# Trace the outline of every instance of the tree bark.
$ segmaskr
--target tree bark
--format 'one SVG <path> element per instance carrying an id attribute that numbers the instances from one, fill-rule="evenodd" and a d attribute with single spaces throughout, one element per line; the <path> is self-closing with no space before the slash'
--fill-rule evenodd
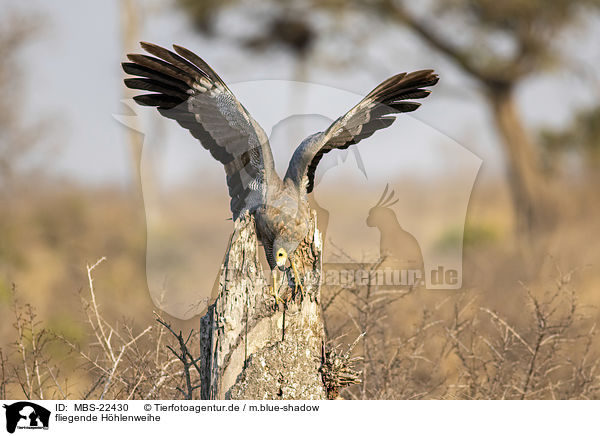
<path id="1" fill-rule="evenodd" d="M 326 399 L 326 391 L 321 372 L 325 339 L 320 301 L 320 283 L 322 263 L 322 240 L 316 225 L 316 218 L 313 212 L 309 233 L 295 253 L 305 294 L 294 292 L 294 283 L 290 274 L 286 273 L 285 284 L 281 286 L 280 295 L 287 303 L 277 306 L 259 261 L 259 253 L 253 217 L 247 214 L 237 219 L 220 274 L 219 291 L 215 301 L 201 320 L 201 339 L 202 399 Z"/>
<path id="2" fill-rule="evenodd" d="M 140 22 L 142 15 L 136 0 L 122 0 L 120 3 L 121 27 L 123 52 L 133 51 L 138 47 Z M 140 133 L 138 117 L 131 117 L 132 128 L 127 129 L 127 139 L 129 146 L 132 170 L 132 186 L 137 189 L 132 190 L 137 196 L 139 186 L 141 183 L 141 175 L 140 166 L 143 142 L 143 135 Z M 131 89 L 124 87 L 124 99 L 131 99 L 133 94 Z"/>
<path id="3" fill-rule="evenodd" d="M 540 233 L 551 229 L 555 221 L 555 212 L 547 190 L 547 182 L 540 170 L 539 159 L 535 145 L 524 128 L 515 103 L 512 88 L 491 91 L 489 96 L 493 110 L 495 122 L 502 138 L 508 162 L 508 178 L 516 214 L 516 223 L 517 234 L 523 242 L 532 248 Z"/>

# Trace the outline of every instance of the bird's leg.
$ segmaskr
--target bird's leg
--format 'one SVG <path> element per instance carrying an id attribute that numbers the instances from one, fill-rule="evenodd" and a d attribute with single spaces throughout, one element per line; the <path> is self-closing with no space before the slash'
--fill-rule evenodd
<path id="1" fill-rule="evenodd" d="M 291 263 L 294 274 L 295 290 L 295 295 L 297 294 L 298 290 L 299 287 L 303 296 L 304 296 L 304 290 L 302 285 L 300 281 L 300 277 L 296 266 L 295 259 L 291 259 Z"/>
<path id="2" fill-rule="evenodd" d="M 275 297 L 276 304 L 280 303 L 278 302 L 284 303 L 282 299 L 280 297 L 278 291 L 278 287 L 276 287 L 277 283 L 277 268 L 273 268 L 272 273 L 273 283 L 271 289 L 271 295 Z"/>

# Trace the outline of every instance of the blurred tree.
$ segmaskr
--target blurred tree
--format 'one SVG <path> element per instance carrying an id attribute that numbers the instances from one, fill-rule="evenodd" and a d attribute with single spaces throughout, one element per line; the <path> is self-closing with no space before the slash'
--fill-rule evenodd
<path id="1" fill-rule="evenodd" d="M 381 13 L 393 20 L 405 24 L 432 47 L 443 54 L 479 83 L 491 107 L 493 116 L 505 149 L 508 167 L 508 174 L 516 215 L 517 230 L 520 236 L 528 236 L 523 242 L 530 243 L 533 232 L 552 228 L 555 218 L 554 201 L 551 197 L 543 174 L 537 145 L 527 130 L 516 104 L 515 96 L 518 85 L 527 77 L 557 63 L 560 59 L 555 42 L 559 40 L 559 32 L 568 26 L 575 24 L 587 7 L 598 7 L 600 3 L 596 0 L 554 0 L 551 4 L 542 0 L 508 0 L 500 2 L 492 0 L 470 0 L 434 1 L 432 7 L 424 13 L 417 14 L 400 2 L 389 0 L 380 0 L 368 3 L 375 12 Z"/>
<path id="2" fill-rule="evenodd" d="M 582 167 L 587 172 L 586 177 L 598 178 L 600 170 L 600 106 L 596 106 L 578 111 L 569 125 L 562 129 L 548 128 L 543 129 L 540 133 L 540 139 L 544 152 L 546 165 L 550 171 L 555 170 L 554 166 L 558 156 L 573 151 L 577 152 L 582 161 Z"/>
<path id="3" fill-rule="evenodd" d="M 40 22 L 39 17 L 25 16 L 9 8 L 5 8 L 4 13 L 0 18 L 0 53 L 2 60 L 0 64 L 0 292 L 8 290 L 8 281 L 4 278 L 11 266 L 23 263 L 25 249 L 19 244 L 17 221 L 14 216 L 11 200 L 17 196 L 16 189 L 20 189 L 27 185 L 27 179 L 24 175 L 30 176 L 34 169 L 38 180 L 42 169 L 34 163 L 44 161 L 43 153 L 50 150 L 46 147 L 42 147 L 52 132 L 50 119 L 34 119 L 24 108 L 23 72 L 21 68 L 20 56 L 24 48 L 38 33 Z"/>
<path id="4" fill-rule="evenodd" d="M 143 16 L 143 11 L 137 0 L 120 0 L 120 7 L 121 31 L 121 39 L 124 53 L 132 52 L 138 47 L 139 41 L 139 33 Z M 131 159 L 132 176 L 133 182 L 132 186 L 136 188 L 133 192 L 137 193 L 141 182 L 140 165 L 143 142 L 143 138 L 140 132 L 138 117 L 131 117 L 132 128 L 127 129 L 127 138 Z M 133 94 L 129 88 L 123 88 L 123 95 L 124 99 L 131 99 Z"/>
<path id="5" fill-rule="evenodd" d="M 249 18 L 259 19 L 262 25 L 258 33 L 249 33 L 237 41 L 249 48 L 257 50 L 264 50 L 274 46 L 280 46 L 290 50 L 295 56 L 302 57 L 306 56 L 318 35 L 311 24 L 311 20 L 295 6 L 295 2 L 287 1 L 267 1 L 269 7 L 264 9 L 254 8 L 255 14 L 244 14 Z M 238 0 L 177 0 L 178 6 L 186 12 L 195 28 L 200 32 L 210 36 L 216 36 L 216 28 L 215 24 L 218 13 L 235 6 L 248 7 L 248 3 Z"/>
<path id="6" fill-rule="evenodd" d="M 23 76 L 19 61 L 19 54 L 26 45 L 35 35 L 39 26 L 39 20 L 31 17 L 25 17 L 9 10 L 0 21 L 0 53 L 2 57 L 0 64 L 0 186 L 0 192 L 8 193 L 13 182 L 19 172 L 31 164 L 33 151 L 38 150 L 41 141 L 48 132 L 48 125 L 47 121 L 32 120 L 23 114 L 23 91 L 22 82 Z"/>
<path id="7" fill-rule="evenodd" d="M 531 237 L 536 231 L 552 229 L 555 220 L 554 203 L 541 164 L 538 144 L 528 131 L 519 112 L 515 97 L 517 87 L 527 77 L 557 64 L 560 59 L 556 43 L 560 40 L 558 32 L 576 24 L 586 11 L 600 5 L 600 0 L 504 0 L 436 0 L 410 4 L 396 0 L 313 0 L 299 1 L 268 1 L 271 7 L 267 9 L 269 18 L 261 36 L 253 38 L 249 46 L 263 48 L 268 44 L 284 44 L 301 57 L 315 39 L 332 35 L 326 23 L 335 26 L 338 33 L 343 31 L 336 20 L 319 20 L 320 26 L 314 26 L 316 14 L 324 12 L 335 18 L 350 11 L 366 19 L 377 18 L 394 25 L 406 26 L 437 51 L 443 54 L 480 85 L 489 104 L 505 151 L 509 181 L 516 215 L 517 233 L 526 246 L 532 241 Z M 215 30 L 210 24 L 221 9 L 245 2 L 235 0 L 202 2 L 179 0 L 178 2 L 202 31 Z M 276 25 L 288 17 L 293 17 L 293 24 Z"/>
<path id="8" fill-rule="evenodd" d="M 184 10 L 185 10 L 197 29 L 204 33 L 212 33 L 214 30 L 214 21 L 216 14 L 230 3 L 235 3 L 235 0 L 184 0 L 177 0 L 177 4 Z"/>

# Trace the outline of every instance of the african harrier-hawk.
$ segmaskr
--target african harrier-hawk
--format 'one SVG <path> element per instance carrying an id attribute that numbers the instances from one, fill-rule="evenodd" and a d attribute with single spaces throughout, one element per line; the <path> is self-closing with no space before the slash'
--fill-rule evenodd
<path id="1" fill-rule="evenodd" d="M 125 79 L 126 87 L 152 92 L 134 97 L 140 105 L 155 106 L 162 115 L 175 120 L 192 134 L 225 168 L 231 201 L 230 205 L 234 220 L 246 211 L 254 215 L 257 235 L 264 247 L 268 261 L 273 273 L 273 290 L 275 297 L 279 300 L 275 287 L 276 267 L 284 271 L 288 258 L 294 271 L 296 288 L 300 285 L 293 255 L 298 245 L 307 235 L 310 216 L 307 195 L 313 190 L 315 171 L 324 154 L 334 149 L 345 149 L 372 135 L 375 131 L 390 126 L 398 113 L 415 111 L 421 104 L 407 100 L 425 98 L 431 91 L 422 88 L 435 85 L 439 78 L 431 69 L 398 74 L 382 82 L 361 101 L 343 116 L 334 121 L 327 130 L 308 136 L 295 150 L 283 180 L 277 175 L 268 139 L 264 131 L 236 98 L 221 78 L 198 56 L 185 48 L 174 45 L 175 53 L 153 44 L 142 42 L 141 47 L 151 55 L 128 54 L 129 61 L 122 64 L 125 73 L 138 77 Z"/>

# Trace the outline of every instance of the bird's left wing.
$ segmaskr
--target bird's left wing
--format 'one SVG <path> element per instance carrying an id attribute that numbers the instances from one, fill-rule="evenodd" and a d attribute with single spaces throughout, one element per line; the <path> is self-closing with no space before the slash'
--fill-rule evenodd
<path id="1" fill-rule="evenodd" d="M 361 101 L 343 116 L 334 121 L 326 131 L 317 133 L 305 139 L 295 151 L 290 162 L 285 178 L 290 179 L 298 186 L 310 193 L 314 187 L 315 170 L 323 155 L 334 149 L 345 149 L 372 135 L 376 131 L 390 126 L 398 113 L 414 111 L 419 107 L 419 103 L 406 100 L 420 99 L 429 95 L 430 91 L 423 88 L 435 85 L 438 81 L 438 76 L 431 70 L 422 70 L 409 73 L 401 73 L 390 78 L 380 84 Z"/>
<path id="2" fill-rule="evenodd" d="M 141 105 L 155 106 L 163 116 L 175 120 L 201 142 L 204 148 L 208 149 L 213 157 L 224 165 L 231 201 L 230 205 L 234 220 L 244 211 L 263 204 L 267 180 L 275 173 L 272 155 L 266 134 L 216 73 L 199 57 L 190 51 L 177 45 L 173 46 L 176 53 L 153 44 L 141 42 L 142 48 L 152 55 L 128 54 L 129 61 L 122 64 L 124 72 L 137 77 L 124 79 L 127 87 L 152 93 L 135 96 L 134 100 Z"/>

